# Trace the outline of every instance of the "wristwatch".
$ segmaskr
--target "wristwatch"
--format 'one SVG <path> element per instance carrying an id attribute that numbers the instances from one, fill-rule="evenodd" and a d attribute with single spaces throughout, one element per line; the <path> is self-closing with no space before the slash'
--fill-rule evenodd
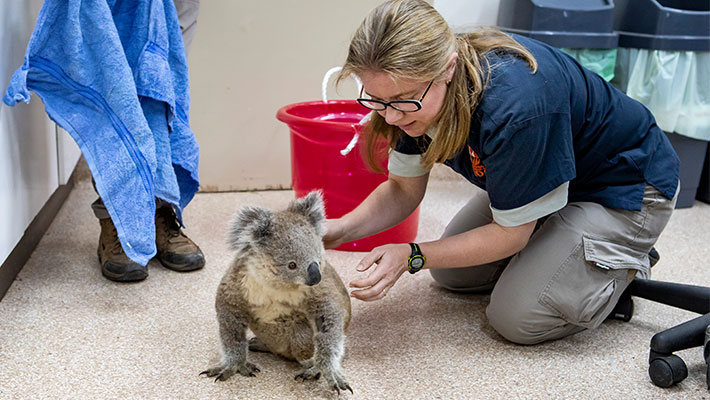
<path id="1" fill-rule="evenodd" d="M 408 260 L 408 267 L 410 274 L 414 274 L 422 269 L 425 263 L 426 259 L 422 253 L 419 246 L 415 243 L 409 243 L 411 250 L 411 254 Z"/>

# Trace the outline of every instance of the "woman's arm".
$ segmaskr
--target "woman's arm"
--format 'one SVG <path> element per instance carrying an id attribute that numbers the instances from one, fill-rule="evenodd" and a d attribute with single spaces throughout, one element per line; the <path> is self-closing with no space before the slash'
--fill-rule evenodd
<path id="1" fill-rule="evenodd" d="M 343 243 L 363 238 L 390 228 L 400 223 L 412 213 L 420 203 L 425 193 L 428 180 L 428 174 L 417 177 L 402 177 L 390 174 L 388 180 L 379 185 L 361 204 L 352 211 L 338 219 L 328 220 L 327 225 L 327 232 L 323 240 L 326 248 L 334 248 Z"/>
<path id="2" fill-rule="evenodd" d="M 506 227 L 499 225 L 494 222 L 463 233 L 434 241 L 419 244 L 422 252 L 427 258 L 425 268 L 454 268 L 485 264 L 506 258 L 517 253 L 525 247 L 535 227 L 536 220 L 522 225 L 513 227 Z"/>
<path id="3" fill-rule="evenodd" d="M 537 222 L 533 221 L 516 227 L 504 227 L 494 222 L 462 233 L 442 239 L 428 242 L 420 243 L 420 248 L 426 259 L 425 268 L 445 268 L 466 267 L 484 264 L 506 258 L 522 250 L 527 243 Z M 408 244 L 389 244 L 374 249 L 361 260 L 358 271 L 364 271 L 376 264 L 375 269 L 365 278 L 351 282 L 350 286 L 358 289 L 351 292 L 352 296 L 361 300 L 368 301 L 381 299 L 396 282 L 403 273 L 408 270 L 407 262 L 411 251 Z"/>

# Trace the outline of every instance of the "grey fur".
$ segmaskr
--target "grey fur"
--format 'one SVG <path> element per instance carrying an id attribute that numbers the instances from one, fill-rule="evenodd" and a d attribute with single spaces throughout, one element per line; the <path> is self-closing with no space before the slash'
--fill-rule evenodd
<path id="1" fill-rule="evenodd" d="M 235 215 L 230 225 L 229 236 L 228 240 L 231 248 L 235 251 L 240 252 L 250 245 L 260 243 L 266 240 L 271 233 L 273 218 L 273 213 L 269 210 L 259 207 L 247 206 Z"/>
<path id="2" fill-rule="evenodd" d="M 222 356 L 220 362 L 201 373 L 224 381 L 236 373 L 250 377 L 261 370 L 257 366 L 247 361 L 248 348 L 258 351 L 268 351 L 299 362 L 304 369 L 296 376 L 297 380 L 317 379 L 322 375 L 333 390 L 352 390 L 342 373 L 340 364 L 344 353 L 345 331 L 351 318 L 351 306 L 348 293 L 337 273 L 325 259 L 325 252 L 322 242 L 325 220 L 323 201 L 320 192 L 312 192 L 306 197 L 292 201 L 285 211 L 273 212 L 260 207 L 246 207 L 237 213 L 231 224 L 229 243 L 237 252 L 232 264 L 225 274 L 217 290 L 216 308 L 222 346 Z M 314 263 L 320 267 L 319 276 L 314 276 Z M 247 339 L 248 328 L 254 333 L 255 338 Z"/>
<path id="3" fill-rule="evenodd" d="M 300 213 L 306 216 L 316 228 L 317 232 L 321 236 L 325 234 L 325 214 L 322 193 L 319 191 L 312 191 L 307 196 L 295 200 L 289 205 L 288 210 L 293 212 Z"/>

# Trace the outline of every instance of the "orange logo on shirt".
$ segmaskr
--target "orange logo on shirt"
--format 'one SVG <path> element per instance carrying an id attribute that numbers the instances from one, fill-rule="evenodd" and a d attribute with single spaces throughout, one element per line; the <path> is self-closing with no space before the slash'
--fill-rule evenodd
<path id="1" fill-rule="evenodd" d="M 481 178 L 485 176 L 486 170 L 485 166 L 482 164 L 480 159 L 471 147 L 469 145 L 469 153 L 473 171 L 476 177 Z"/>

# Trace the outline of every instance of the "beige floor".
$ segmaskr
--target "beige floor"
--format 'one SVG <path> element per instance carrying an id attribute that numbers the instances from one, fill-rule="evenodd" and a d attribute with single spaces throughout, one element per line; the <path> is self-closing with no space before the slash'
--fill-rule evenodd
<path id="1" fill-rule="evenodd" d="M 0 399 L 303 399 L 336 397 L 319 382 L 302 384 L 293 380 L 298 367 L 266 353 L 250 356 L 264 371 L 254 378 L 236 377 L 218 384 L 197 374 L 218 356 L 218 336 L 213 302 L 216 287 L 231 257 L 225 242 L 226 220 L 243 204 L 257 204 L 276 209 L 284 207 L 294 194 L 289 191 L 198 194 L 186 211 L 187 233 L 202 246 L 208 260 L 207 268 L 190 274 L 176 274 L 151 262 L 149 280 L 136 284 L 114 284 L 101 277 L 95 251 L 99 228 L 88 206 L 95 197 L 87 180 L 79 183 L 0 305 Z M 647 373 L 649 339 L 656 332 L 684 321 L 694 314 L 643 300 L 636 300 L 637 313 L 629 323 L 610 321 L 600 328 L 551 343 L 528 347 L 507 344 L 487 323 L 484 312 L 489 296 L 452 294 L 437 287 L 427 273 L 403 276 L 384 301 L 372 303 L 353 302 L 353 319 L 346 344 L 343 368 L 355 392 L 340 397 L 369 399 L 710 399 L 704 380 L 705 365 L 699 347 L 678 353 L 687 363 L 691 375 L 677 387 L 663 390 L 652 385 Z M 694 207 L 677 211 L 657 245 L 663 259 L 654 269 L 654 279 L 709 285 L 710 233 L 710 205 L 697 202 Z M 474 189 L 439 171 L 425 198 L 420 221 L 419 240 L 434 239 Z M 328 255 L 347 283 L 355 277 L 354 265 L 363 254 L 329 251 Z"/>

